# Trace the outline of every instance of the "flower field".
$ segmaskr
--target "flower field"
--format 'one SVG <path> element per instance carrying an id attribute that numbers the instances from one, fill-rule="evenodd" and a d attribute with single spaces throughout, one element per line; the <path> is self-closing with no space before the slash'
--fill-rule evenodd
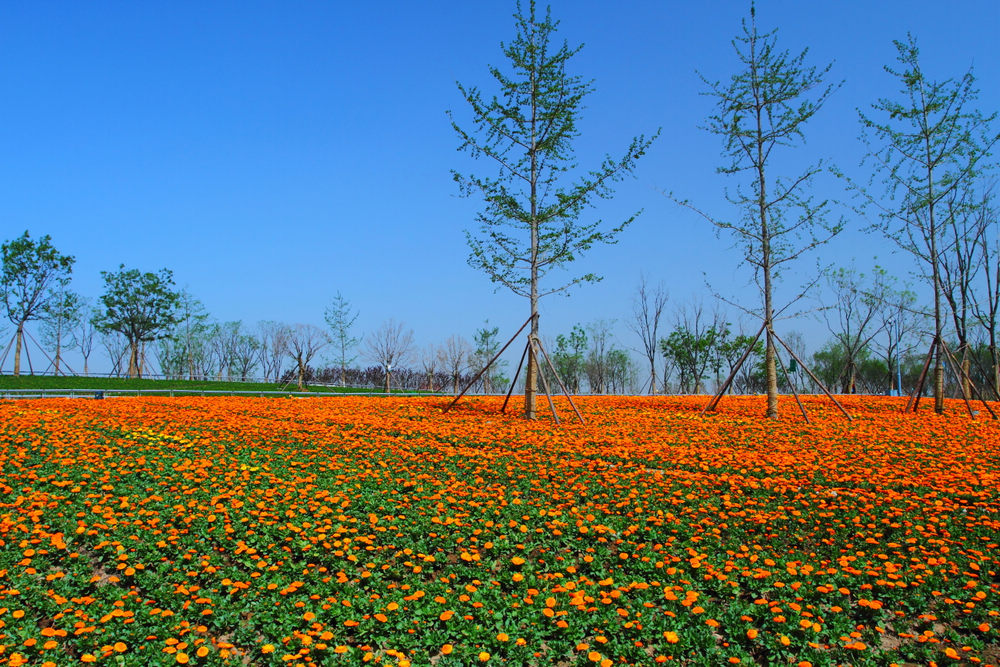
<path id="1" fill-rule="evenodd" d="M 706 398 L 581 398 L 587 425 L 528 422 L 499 412 L 499 400 L 471 399 L 442 416 L 445 399 L 336 399 L 169 398 L 0 402 L 0 664 L 214 665 L 493 664 L 541 665 L 766 664 L 770 665 L 1000 664 L 1000 425 L 986 418 L 970 419 L 956 402 L 945 415 L 901 415 L 899 399 L 847 398 L 850 422 L 821 400 L 806 401 L 814 423 L 806 425 L 787 403 L 781 422 L 761 420 L 762 399 L 725 399 L 718 414 L 700 416 Z"/>

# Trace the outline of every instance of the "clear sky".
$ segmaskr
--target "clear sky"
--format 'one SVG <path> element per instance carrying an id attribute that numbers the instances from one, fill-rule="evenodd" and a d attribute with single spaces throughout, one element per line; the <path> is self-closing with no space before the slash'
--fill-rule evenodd
<path id="1" fill-rule="evenodd" d="M 468 265 L 463 230 L 473 228 L 478 201 L 460 198 L 449 172 L 484 170 L 458 148 L 445 111 L 469 119 L 455 81 L 491 92 L 488 65 L 505 66 L 499 43 L 513 38 L 513 2 L 436 0 L 431 2 L 40 2 L 4 3 L 0 16 L 0 87 L 4 92 L 0 126 L 0 237 L 50 234 L 59 250 L 76 256 L 74 288 L 93 298 L 103 289 L 99 273 L 122 264 L 143 270 L 172 269 L 177 282 L 202 300 L 215 319 L 323 323 L 323 310 L 338 289 L 360 309 L 359 332 L 370 331 L 391 317 L 412 327 L 421 346 L 459 332 L 469 338 L 486 317 L 510 334 L 529 315 L 526 301 L 499 290 Z M 602 273 L 606 280 L 542 302 L 542 331 L 551 335 L 599 318 L 627 320 L 640 272 L 668 286 L 672 308 L 702 296 L 711 305 L 706 281 L 720 292 L 744 301 L 756 298 L 738 251 L 703 222 L 663 196 L 669 190 L 721 215 L 733 213 L 722 198 L 727 179 L 716 174 L 722 142 L 699 128 L 712 107 L 696 70 L 709 79 L 726 79 L 738 66 L 730 45 L 750 2 L 555 0 L 551 6 L 563 39 L 586 46 L 571 62 L 571 71 L 595 81 L 580 127 L 577 156 L 583 168 L 622 151 L 635 134 L 663 133 L 614 198 L 588 213 L 613 222 L 640 208 L 644 212 L 615 246 L 594 249 L 572 269 Z M 857 113 L 882 96 L 896 95 L 897 82 L 882 70 L 896 57 L 892 41 L 912 32 L 920 44 L 924 69 L 932 78 L 958 77 L 973 65 L 981 93 L 978 105 L 986 113 L 1000 109 L 1000 4 L 993 0 L 934 2 L 927 0 L 843 1 L 757 0 L 761 28 L 778 28 L 779 46 L 795 53 L 808 46 L 810 64 L 834 63 L 830 78 L 845 82 L 806 130 L 807 146 L 794 155 L 803 162 L 825 157 L 863 180 Z M 880 238 L 855 231 L 865 223 L 849 215 L 850 232 L 821 251 L 822 260 L 868 269 L 876 256 L 903 276 L 912 264 Z M 783 326 L 809 333 L 813 350 L 825 334 L 819 321 L 801 320 Z M 638 344 L 624 326 L 619 326 L 620 345 Z M 790 294 L 802 276 L 788 275 L 782 293 Z M 818 194 L 844 197 L 834 183 Z M 813 271 L 815 257 L 801 266 Z"/>

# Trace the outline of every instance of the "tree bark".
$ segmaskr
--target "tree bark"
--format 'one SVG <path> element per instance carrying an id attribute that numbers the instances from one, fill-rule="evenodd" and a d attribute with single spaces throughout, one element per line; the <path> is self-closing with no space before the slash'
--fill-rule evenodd
<path id="1" fill-rule="evenodd" d="M 24 324 L 23 322 L 18 325 L 18 327 L 15 335 L 16 337 L 14 365 L 14 376 L 16 377 L 20 375 L 20 361 L 23 337 L 23 332 Z"/>

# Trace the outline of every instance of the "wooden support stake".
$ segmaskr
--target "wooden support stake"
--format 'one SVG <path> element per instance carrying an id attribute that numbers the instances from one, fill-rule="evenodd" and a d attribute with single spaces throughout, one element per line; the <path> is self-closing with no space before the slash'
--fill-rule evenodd
<path id="1" fill-rule="evenodd" d="M 811 422 L 797 392 L 793 381 L 779 355 L 775 355 L 777 359 L 782 371 L 787 379 L 792 390 L 793 395 L 806 423 L 811 425 Z"/>
<path id="2" fill-rule="evenodd" d="M 787 343 L 784 342 L 772 329 L 769 333 L 786 349 L 793 359 L 795 359 L 811 378 L 821 389 L 824 393 L 839 409 L 849 421 L 852 421 L 852 417 L 843 407 L 826 387 L 804 362 L 797 356 Z"/>
<path id="3" fill-rule="evenodd" d="M 530 342 L 525 344 L 526 345 L 520 361 L 502 406 L 501 413 L 505 413 L 509 401 L 518 379 L 530 346 Z"/>
<path id="4" fill-rule="evenodd" d="M 734 367 L 727 379 L 710 402 L 701 412 L 701 415 L 708 411 L 714 411 L 734 380 L 735 376 L 739 371 L 766 328 L 766 324 L 763 324 L 751 343 L 749 345 Z"/>
<path id="5" fill-rule="evenodd" d="M 537 347 L 541 352 L 549 367 L 552 371 L 564 394 L 568 400 L 581 424 L 585 424 L 586 423 L 571 396 L 558 374 L 541 341 L 536 339 Z"/>
<path id="6" fill-rule="evenodd" d="M 946 343 L 942 342 L 942 346 L 948 360 L 949 359 L 953 369 L 959 369 L 960 373 L 968 382 L 970 387 L 990 414 L 994 420 L 998 419 L 997 415 L 990 406 L 979 391 L 977 386 L 965 372 L 964 369 L 950 350 Z M 967 396 L 965 400 L 970 416 L 975 419 L 975 415 Z M 965 393 L 963 390 L 963 398 Z"/>
<path id="7" fill-rule="evenodd" d="M 551 389 L 548 380 L 539 367 L 539 374 L 546 396 L 548 403 L 556 424 L 561 424 L 552 398 Z M 536 348 L 534 352 L 537 357 L 538 338 L 529 337 L 529 345 L 532 345 Z"/>
<path id="8" fill-rule="evenodd" d="M 914 390 L 910 396 L 904 409 L 904 413 L 912 411 L 916 413 L 928 371 L 932 360 L 937 338 L 935 337 L 932 342 Z"/>
<path id="9" fill-rule="evenodd" d="M 447 413 L 469 390 L 480 378 L 486 371 L 503 353 L 524 329 L 531 323 L 533 316 L 528 318 L 525 322 L 500 350 L 475 376 L 460 393 L 442 412 Z"/>

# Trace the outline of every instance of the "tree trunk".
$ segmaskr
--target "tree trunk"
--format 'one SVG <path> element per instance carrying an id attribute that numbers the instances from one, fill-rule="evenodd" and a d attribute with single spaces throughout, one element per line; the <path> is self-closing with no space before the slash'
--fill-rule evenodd
<path id="1" fill-rule="evenodd" d="M 390 393 L 391 389 L 391 371 L 387 369 L 385 376 L 385 392 L 386 394 Z"/>
<path id="2" fill-rule="evenodd" d="M 24 323 L 23 322 L 19 324 L 15 335 L 16 338 L 14 364 L 14 376 L 16 377 L 20 375 L 20 361 L 23 337 L 24 333 L 23 332 Z"/>
<path id="3" fill-rule="evenodd" d="M 129 361 L 128 374 L 129 378 L 135 378 L 138 374 L 138 341 L 133 341 L 129 343 Z"/>

